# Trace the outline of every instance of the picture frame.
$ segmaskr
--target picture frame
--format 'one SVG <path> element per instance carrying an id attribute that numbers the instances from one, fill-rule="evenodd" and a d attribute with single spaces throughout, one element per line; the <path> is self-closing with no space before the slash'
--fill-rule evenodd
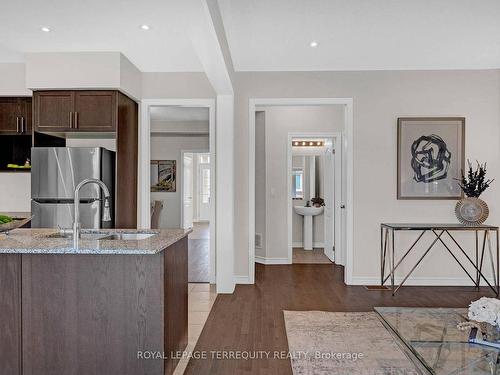
<path id="1" fill-rule="evenodd" d="M 151 192 L 176 192 L 176 160 L 151 160 L 151 170 L 150 174 L 151 188 Z"/>
<path id="2" fill-rule="evenodd" d="M 465 167 L 465 117 L 402 117 L 397 119 L 397 200 L 458 200 L 463 198 L 463 193 L 457 181 Z"/>

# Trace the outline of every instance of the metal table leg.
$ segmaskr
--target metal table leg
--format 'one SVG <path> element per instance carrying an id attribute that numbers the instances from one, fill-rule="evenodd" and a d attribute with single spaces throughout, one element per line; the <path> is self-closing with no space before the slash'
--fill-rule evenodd
<path id="1" fill-rule="evenodd" d="M 484 253 L 489 230 L 485 228 L 484 232 L 483 243 L 480 260 L 479 269 L 475 264 L 469 256 L 455 238 L 451 234 L 448 230 L 445 231 L 466 258 L 479 274 L 479 282 L 481 277 L 486 283 L 493 291 L 498 296 L 497 278 L 498 279 L 498 272 L 494 272 L 495 282 L 494 280 L 495 287 L 491 285 L 491 284 L 482 272 L 482 267 L 484 259 Z M 470 274 L 466 271 L 464 267 L 460 262 L 454 255 L 445 243 L 441 240 L 443 244 L 468 276 L 474 283 L 474 280 Z M 491 254 L 489 258 L 492 258 Z"/>
<path id="2" fill-rule="evenodd" d="M 391 250 L 391 281 L 392 293 L 394 296 L 395 290 L 395 241 L 395 232 L 393 228 L 391 231 L 391 243 L 392 241 Z"/>
<path id="3" fill-rule="evenodd" d="M 439 235 L 436 233 L 437 238 L 435 239 L 424 253 L 404 278 L 398 286 L 393 292 L 393 295 L 402 287 L 404 283 L 408 278 L 421 262 L 433 247 L 436 243 L 439 239 L 440 241 L 442 234 L 446 231 L 442 230 L 441 229 L 441 233 L 439 233 Z"/>

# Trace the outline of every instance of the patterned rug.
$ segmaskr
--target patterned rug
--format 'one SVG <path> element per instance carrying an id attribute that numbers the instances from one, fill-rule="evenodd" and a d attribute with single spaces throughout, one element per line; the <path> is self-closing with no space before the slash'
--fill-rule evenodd
<path id="1" fill-rule="evenodd" d="M 324 375 L 328 374 L 345 375 L 416 375 L 420 374 L 409 359 L 405 355 L 391 335 L 382 324 L 374 312 L 356 312 L 352 313 L 312 311 L 284 311 L 284 316 L 293 374 L 298 375 Z"/>

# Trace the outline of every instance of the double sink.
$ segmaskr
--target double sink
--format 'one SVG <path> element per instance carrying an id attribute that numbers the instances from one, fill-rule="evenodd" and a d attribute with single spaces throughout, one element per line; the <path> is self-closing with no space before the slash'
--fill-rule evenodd
<path id="1" fill-rule="evenodd" d="M 106 240 L 142 240 L 150 238 L 157 235 L 157 233 L 148 233 L 140 232 L 142 233 L 124 232 L 83 232 L 79 234 L 81 240 L 95 240 L 99 241 Z M 52 238 L 73 239 L 73 232 L 59 232 L 45 236 L 48 238 Z"/>

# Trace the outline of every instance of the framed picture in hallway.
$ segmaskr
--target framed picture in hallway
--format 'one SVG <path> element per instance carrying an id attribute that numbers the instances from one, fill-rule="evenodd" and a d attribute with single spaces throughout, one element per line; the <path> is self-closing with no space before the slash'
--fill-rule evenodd
<path id="1" fill-rule="evenodd" d="M 151 171 L 150 175 L 151 183 L 151 192 L 176 192 L 176 160 L 151 160 Z"/>
<path id="2" fill-rule="evenodd" d="M 464 196 L 457 180 L 465 166 L 465 118 L 459 117 L 440 117 L 434 118 L 417 117 L 413 118 L 398 118 L 397 127 L 397 199 L 460 199 Z"/>

